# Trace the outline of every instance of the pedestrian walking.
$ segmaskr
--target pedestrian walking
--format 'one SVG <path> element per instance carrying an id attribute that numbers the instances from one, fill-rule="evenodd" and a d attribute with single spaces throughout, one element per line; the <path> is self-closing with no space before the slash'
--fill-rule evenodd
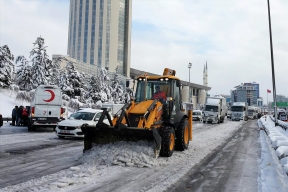
<path id="1" fill-rule="evenodd" d="M 12 111 L 12 126 L 15 126 L 15 120 L 17 125 L 16 117 L 17 115 L 18 106 L 15 106 Z"/>
<path id="2" fill-rule="evenodd" d="M 17 111 L 17 118 L 18 118 L 17 122 L 17 126 L 20 126 L 22 120 L 22 116 L 23 106 L 20 106 Z"/>

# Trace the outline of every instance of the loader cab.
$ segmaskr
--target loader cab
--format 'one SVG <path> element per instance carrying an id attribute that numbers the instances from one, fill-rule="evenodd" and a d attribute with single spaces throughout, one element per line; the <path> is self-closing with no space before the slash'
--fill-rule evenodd
<path id="1" fill-rule="evenodd" d="M 135 102 L 138 103 L 148 100 L 153 100 L 156 98 L 152 96 L 156 91 L 156 87 L 159 87 L 161 92 L 165 95 L 165 98 L 161 98 L 158 100 L 168 107 L 170 112 L 172 112 L 172 116 L 174 116 L 178 111 L 182 110 L 182 106 L 181 101 L 182 101 L 180 89 L 181 85 L 180 84 L 180 80 L 179 80 L 175 78 L 162 77 L 154 78 L 149 79 L 149 78 L 145 79 L 141 77 L 137 79 L 137 85 L 135 97 Z"/>

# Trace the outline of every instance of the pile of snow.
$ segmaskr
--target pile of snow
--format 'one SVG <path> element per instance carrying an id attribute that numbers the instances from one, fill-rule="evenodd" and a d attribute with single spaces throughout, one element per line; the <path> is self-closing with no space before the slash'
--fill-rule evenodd
<path id="1" fill-rule="evenodd" d="M 143 141 L 135 142 L 131 142 L 119 141 L 121 142 L 116 142 L 112 144 L 106 144 L 102 145 L 98 144 L 94 146 L 91 150 L 84 155 L 81 160 L 83 164 L 84 163 L 90 164 L 96 166 L 101 165 L 105 165 L 107 166 L 116 165 L 134 167 L 150 167 L 155 165 L 159 165 L 154 157 L 153 142 Z"/>

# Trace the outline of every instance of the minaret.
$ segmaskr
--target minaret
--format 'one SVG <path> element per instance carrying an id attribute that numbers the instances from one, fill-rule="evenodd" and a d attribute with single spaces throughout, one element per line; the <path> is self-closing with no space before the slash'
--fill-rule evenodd
<path id="1" fill-rule="evenodd" d="M 207 62 L 206 60 L 206 64 L 205 75 L 205 84 L 203 85 L 208 86 L 208 71 Z"/>
<path id="2" fill-rule="evenodd" d="M 205 64 L 204 64 L 203 77 L 203 84 L 205 87 L 205 81 L 206 83 L 205 76 Z"/>

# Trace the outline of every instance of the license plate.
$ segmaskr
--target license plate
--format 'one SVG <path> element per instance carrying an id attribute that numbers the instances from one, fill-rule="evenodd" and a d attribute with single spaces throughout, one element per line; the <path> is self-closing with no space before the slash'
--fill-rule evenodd
<path id="1" fill-rule="evenodd" d="M 58 132 L 63 133 L 70 133 L 70 131 L 66 130 L 61 130 Z"/>
<path id="2" fill-rule="evenodd" d="M 38 118 L 38 120 L 47 120 L 47 118 Z"/>

